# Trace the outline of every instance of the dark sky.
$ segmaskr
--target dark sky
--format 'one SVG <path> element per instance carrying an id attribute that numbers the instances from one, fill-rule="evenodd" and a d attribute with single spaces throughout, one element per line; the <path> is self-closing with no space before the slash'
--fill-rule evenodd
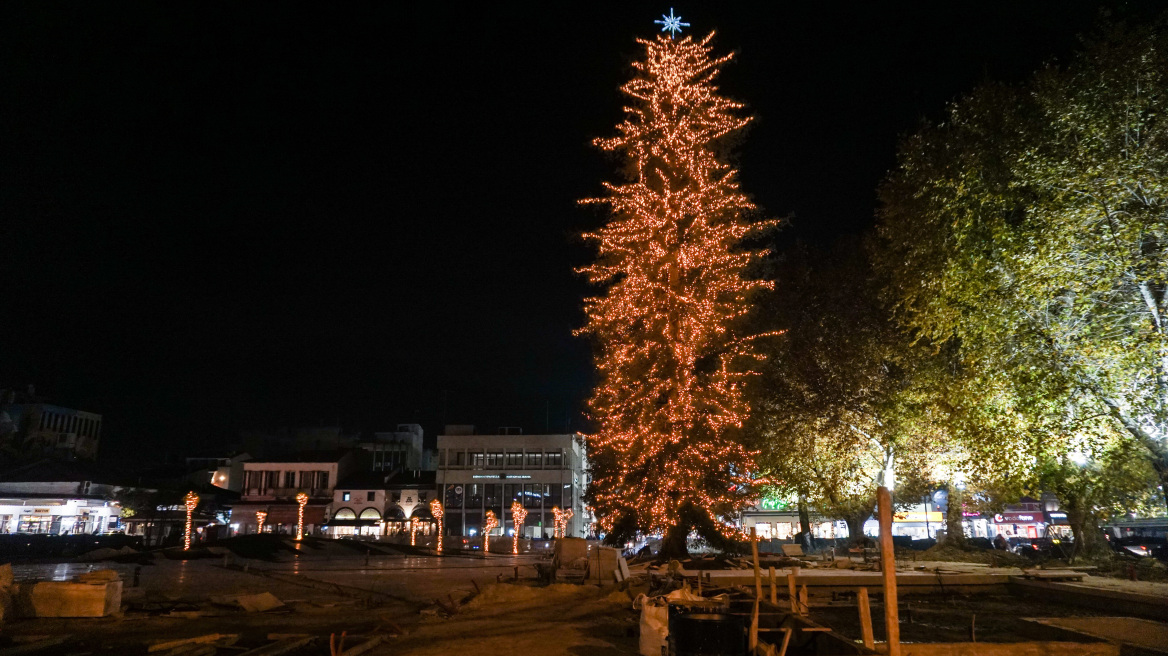
<path id="1" fill-rule="evenodd" d="M 525 6 L 386 3 L 290 9 L 277 4 L 143 3 L 63 6 L 31 2 L 0 7 L 0 386 L 33 383 L 54 402 L 104 414 L 106 456 L 201 450 L 228 443 L 237 428 L 341 422 L 353 429 L 383 429 L 399 422 L 421 422 L 432 435 L 442 422 L 558 430 L 583 428 L 580 410 L 591 380 L 588 346 L 569 333 L 583 322 L 580 302 L 587 289 L 572 271 L 590 258 L 577 236 L 604 217 L 575 203 L 615 177 L 615 164 L 588 144 L 621 119 L 619 87 L 640 51 L 633 38 L 652 36 L 668 3 L 535 3 Z M 875 186 L 894 161 L 896 139 L 983 79 L 1018 80 L 1052 57 L 1065 57 L 1099 17 L 1099 3 L 1061 1 L 867 4 L 863 6 L 789 3 L 673 5 L 699 35 L 717 28 L 717 51 L 737 50 L 722 87 L 759 118 L 740 146 L 743 187 L 772 216 L 796 216 L 782 239 L 825 244 L 871 226 Z M 1120 16 L 1148 16 L 1161 2 L 1110 2 Z"/>

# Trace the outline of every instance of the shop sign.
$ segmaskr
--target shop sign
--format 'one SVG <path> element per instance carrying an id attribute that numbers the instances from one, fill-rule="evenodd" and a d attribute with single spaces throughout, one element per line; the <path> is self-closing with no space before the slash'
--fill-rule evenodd
<path id="1" fill-rule="evenodd" d="M 939 523 L 943 522 L 943 516 L 941 512 L 937 511 L 926 512 L 922 511 L 907 511 L 894 514 L 893 522 L 932 522 Z"/>
<path id="2" fill-rule="evenodd" d="M 1040 513 L 1028 512 L 1016 512 L 1008 511 L 994 516 L 995 523 L 1023 523 L 1038 522 L 1042 521 L 1042 517 Z"/>
<path id="3" fill-rule="evenodd" d="M 44 514 L 49 513 L 51 512 L 49 508 L 35 508 L 34 511 L 36 513 L 40 513 Z"/>
<path id="4" fill-rule="evenodd" d="M 771 497 L 760 499 L 758 506 L 759 510 L 786 510 L 790 508 L 790 504 L 788 501 Z"/>

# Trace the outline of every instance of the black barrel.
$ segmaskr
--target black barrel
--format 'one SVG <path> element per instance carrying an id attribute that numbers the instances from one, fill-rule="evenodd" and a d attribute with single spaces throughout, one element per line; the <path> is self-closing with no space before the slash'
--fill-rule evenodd
<path id="1" fill-rule="evenodd" d="M 747 650 L 744 620 L 739 616 L 711 613 L 671 614 L 669 622 L 669 652 L 671 656 L 744 656 Z"/>

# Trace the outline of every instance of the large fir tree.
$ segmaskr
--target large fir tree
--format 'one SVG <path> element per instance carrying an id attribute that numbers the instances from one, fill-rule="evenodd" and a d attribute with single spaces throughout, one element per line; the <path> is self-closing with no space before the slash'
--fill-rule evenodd
<path id="1" fill-rule="evenodd" d="M 593 337 L 599 381 L 589 405 L 598 429 L 589 441 L 593 471 L 592 504 L 602 526 L 618 541 L 637 530 L 667 533 L 665 551 L 682 552 L 691 527 L 709 536 L 731 533 L 727 519 L 749 501 L 753 454 L 742 445 L 739 433 L 748 411 L 741 388 L 758 358 L 739 321 L 749 309 L 751 293 L 769 284 L 744 277 L 745 268 L 762 252 L 741 246 L 747 234 L 775 223 L 750 220 L 754 206 L 738 188 L 736 172 L 721 156 L 726 138 L 751 120 L 737 115 L 742 105 L 720 96 L 712 81 L 731 56 L 710 58 L 712 34 L 697 42 L 693 38 L 640 40 L 646 56 L 633 64 L 637 74 L 621 90 L 633 100 L 615 137 L 595 140 L 600 149 L 620 153 L 628 163 L 628 182 L 606 185 L 607 196 L 582 202 L 608 204 L 612 220 L 588 237 L 598 245 L 598 261 L 582 271 L 605 292 L 585 302 L 588 324 L 581 332 Z"/>

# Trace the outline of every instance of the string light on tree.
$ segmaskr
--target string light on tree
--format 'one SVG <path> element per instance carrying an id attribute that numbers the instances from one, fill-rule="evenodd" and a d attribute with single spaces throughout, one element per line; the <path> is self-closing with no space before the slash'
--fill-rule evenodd
<path id="1" fill-rule="evenodd" d="M 439 555 L 443 550 L 443 523 L 444 509 L 437 497 L 430 502 L 431 515 L 438 521 L 437 548 L 436 550 Z"/>
<path id="2" fill-rule="evenodd" d="M 303 539 L 304 515 L 304 510 L 308 500 L 308 494 L 302 491 L 297 493 L 295 498 L 298 504 L 298 519 L 296 536 L 296 540 L 299 541 Z"/>
<path id="3" fill-rule="evenodd" d="M 749 215 L 757 209 L 739 189 L 736 171 L 721 158 L 726 137 L 744 127 L 751 119 L 737 116 L 743 105 L 720 96 L 712 81 L 732 55 L 711 59 L 713 33 L 703 39 L 658 37 L 638 40 L 646 52 L 633 66 L 637 72 L 621 91 L 632 99 L 616 136 L 594 141 L 603 150 L 623 154 L 630 176 L 626 183 L 606 183 L 607 195 L 581 202 L 608 205 L 611 221 L 585 237 L 597 245 L 597 262 L 580 271 L 604 293 L 586 300 L 587 325 L 578 332 L 592 337 L 599 383 L 588 403 L 599 430 L 588 439 L 593 472 L 594 507 L 604 530 L 666 532 L 666 545 L 681 545 L 693 525 L 732 535 L 728 518 L 751 502 L 755 454 L 742 445 L 738 434 L 749 412 L 742 389 L 761 359 L 754 342 L 765 335 L 749 334 L 741 321 L 751 308 L 751 296 L 771 283 L 746 278 L 747 267 L 767 252 L 743 246 L 744 238 L 777 225 L 776 221 L 753 221 Z M 672 34 L 685 25 L 671 13 L 659 22 Z"/>
<path id="4" fill-rule="evenodd" d="M 483 548 L 485 553 L 489 552 L 489 545 L 490 531 L 499 525 L 497 518 L 492 510 L 486 510 L 483 534 L 484 547 Z"/>
<path id="5" fill-rule="evenodd" d="M 416 517 L 412 517 L 410 520 L 410 542 L 411 546 L 416 546 L 415 536 L 420 527 L 420 520 Z"/>
<path id="6" fill-rule="evenodd" d="M 575 515 L 572 509 L 569 508 L 564 510 L 561 516 L 559 531 L 561 538 L 566 537 L 566 530 L 569 520 Z"/>
<path id="7" fill-rule="evenodd" d="M 263 533 L 264 524 L 267 516 L 267 512 L 263 511 L 256 511 L 255 515 L 257 520 L 257 533 Z"/>
<path id="8" fill-rule="evenodd" d="M 184 538 L 184 550 L 189 550 L 191 545 L 192 533 L 192 515 L 199 502 L 199 497 L 194 491 L 190 491 L 185 495 L 184 499 L 186 511 L 186 518 Z"/>
<path id="9" fill-rule="evenodd" d="M 519 541 L 524 521 L 528 513 L 519 501 L 515 500 L 511 506 L 511 510 L 513 522 L 513 530 L 514 534 L 513 543 L 513 554 L 519 554 Z"/>

